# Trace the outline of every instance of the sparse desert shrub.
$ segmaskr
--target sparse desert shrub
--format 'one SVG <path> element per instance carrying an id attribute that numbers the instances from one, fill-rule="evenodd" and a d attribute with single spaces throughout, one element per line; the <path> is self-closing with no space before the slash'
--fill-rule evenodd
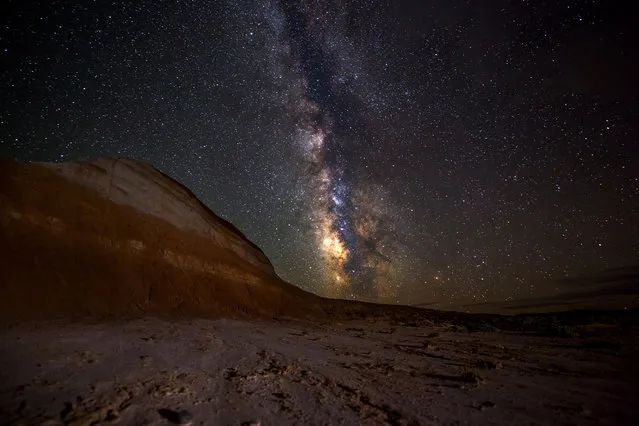
<path id="1" fill-rule="evenodd" d="M 468 330 L 466 327 L 457 325 L 452 325 L 451 330 L 455 332 L 459 332 L 464 333 L 468 332 Z"/>
<path id="2" fill-rule="evenodd" d="M 546 334 L 551 337 L 557 337 L 566 338 L 577 337 L 578 333 L 574 327 L 563 324 L 558 323 L 554 322 L 547 327 Z"/>
<path id="3" fill-rule="evenodd" d="M 483 382 L 483 377 L 477 372 L 473 370 L 471 370 L 463 373 L 460 377 L 461 381 L 465 382 L 466 383 L 478 384 Z"/>
<path id="4" fill-rule="evenodd" d="M 479 368 L 491 370 L 495 370 L 501 368 L 502 364 L 498 361 L 494 362 L 490 360 L 478 360 L 476 365 Z"/>

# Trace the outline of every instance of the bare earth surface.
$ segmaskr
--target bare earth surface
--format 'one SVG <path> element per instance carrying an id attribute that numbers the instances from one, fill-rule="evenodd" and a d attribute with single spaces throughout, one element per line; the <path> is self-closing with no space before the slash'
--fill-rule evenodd
<path id="1" fill-rule="evenodd" d="M 478 315 L 320 298 L 281 280 L 264 254 L 229 223 L 216 216 L 185 187 L 143 163 L 125 159 L 103 159 L 90 162 L 56 165 L 22 164 L 0 159 L 0 424 L 27 425 L 162 425 L 191 423 L 195 425 L 348 425 L 367 424 L 416 425 L 439 424 L 550 425 L 638 425 L 639 310 L 600 311 L 603 293 L 579 282 L 597 301 L 596 310 L 521 316 Z M 612 284 L 625 291 L 623 308 L 637 306 L 624 300 L 636 294 L 636 276 L 625 272 Z M 528 301 L 536 306 L 558 306 L 555 299 Z"/>
<path id="2" fill-rule="evenodd" d="M 128 322 L 85 324 L 32 323 L 3 328 L 0 337 L 0 419 L 9 424 L 81 424 L 166 425 L 179 420 L 175 413 L 183 409 L 192 413 L 194 425 L 282 425 L 395 424 L 594 425 L 639 424 L 635 401 L 638 394 L 636 335 L 606 340 L 577 337 L 548 337 L 540 334 L 493 331 L 472 332 L 449 323 L 400 324 L 371 318 L 316 322 L 291 321 L 189 320 L 169 322 L 157 319 L 141 319 Z"/>

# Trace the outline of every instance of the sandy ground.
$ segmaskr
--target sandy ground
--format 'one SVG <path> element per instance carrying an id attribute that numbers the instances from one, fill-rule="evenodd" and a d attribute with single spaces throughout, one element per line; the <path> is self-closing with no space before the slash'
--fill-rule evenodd
<path id="1" fill-rule="evenodd" d="M 0 419 L 7 424 L 81 424 L 170 425 L 179 409 L 191 412 L 194 425 L 308 425 L 401 424 L 592 425 L 639 424 L 635 402 L 638 394 L 636 336 L 614 341 L 587 340 L 581 337 L 546 337 L 536 334 L 499 331 L 472 333 L 451 324 L 396 324 L 391 321 L 358 319 L 327 322 L 212 320 L 165 321 L 157 319 L 141 319 L 128 322 L 71 325 L 35 323 L 2 328 L 0 350 Z"/>

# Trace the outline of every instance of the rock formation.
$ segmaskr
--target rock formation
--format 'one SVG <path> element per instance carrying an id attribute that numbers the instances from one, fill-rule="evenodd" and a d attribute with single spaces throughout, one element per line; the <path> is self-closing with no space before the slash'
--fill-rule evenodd
<path id="1" fill-rule="evenodd" d="M 47 163 L 22 163 L 0 160 L 0 259 L 1 279 L 0 318 L 7 320 L 62 318 L 118 318 L 145 314 L 179 316 L 212 316 L 239 313 L 270 315 L 295 315 L 319 309 L 319 299 L 279 279 L 266 256 L 231 224 L 216 216 L 185 187 L 148 165 L 134 160 L 102 158 L 91 162 Z"/>

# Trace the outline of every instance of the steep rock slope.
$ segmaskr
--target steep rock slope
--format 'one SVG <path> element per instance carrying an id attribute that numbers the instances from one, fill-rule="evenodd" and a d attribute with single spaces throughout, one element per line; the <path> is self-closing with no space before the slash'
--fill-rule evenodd
<path id="1" fill-rule="evenodd" d="M 0 160 L 0 262 L 1 276 L 0 318 L 8 320 L 59 318 L 117 318 L 144 314 L 182 316 L 211 316 L 241 313 L 267 315 L 297 315 L 319 309 L 318 298 L 280 280 L 265 255 L 229 223 L 216 216 L 186 188 L 148 165 L 133 160 L 103 158 L 91 162 L 24 164 Z"/>
<path id="2" fill-rule="evenodd" d="M 174 180 L 147 164 L 126 158 L 99 158 L 91 162 L 40 163 L 72 181 L 96 190 L 101 196 L 117 203 L 131 206 L 140 211 L 163 219 L 177 227 L 211 239 L 214 244 L 232 251 L 244 260 L 269 273 L 274 274 L 273 267 L 261 250 L 247 239 L 231 224 L 216 216 L 193 195 L 191 191 Z"/>

